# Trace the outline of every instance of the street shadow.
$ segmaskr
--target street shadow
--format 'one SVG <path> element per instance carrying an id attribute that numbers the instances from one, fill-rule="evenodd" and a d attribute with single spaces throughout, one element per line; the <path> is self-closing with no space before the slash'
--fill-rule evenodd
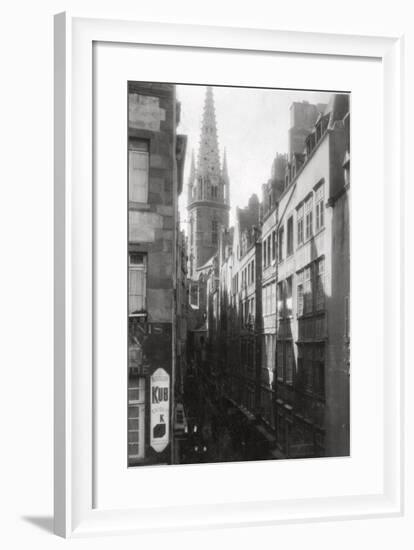
<path id="1" fill-rule="evenodd" d="M 54 523 L 53 516 L 22 516 L 23 520 L 34 525 L 42 530 L 54 534 Z"/>

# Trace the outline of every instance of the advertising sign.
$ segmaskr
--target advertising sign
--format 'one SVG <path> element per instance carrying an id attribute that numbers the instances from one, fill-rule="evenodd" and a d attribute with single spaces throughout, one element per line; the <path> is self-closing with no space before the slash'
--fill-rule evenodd
<path id="1" fill-rule="evenodd" d="M 151 411 L 150 430 L 150 446 L 157 452 L 161 452 L 166 448 L 169 442 L 169 416 L 170 394 L 170 376 L 164 369 L 158 368 L 151 377 L 150 402 Z"/>

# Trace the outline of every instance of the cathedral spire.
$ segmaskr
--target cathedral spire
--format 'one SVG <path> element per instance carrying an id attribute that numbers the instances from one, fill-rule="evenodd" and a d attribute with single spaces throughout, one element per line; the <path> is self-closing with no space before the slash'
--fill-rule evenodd
<path id="1" fill-rule="evenodd" d="M 213 88 L 207 85 L 202 117 L 201 132 L 196 167 L 192 159 L 190 171 L 188 202 L 187 208 L 189 215 L 189 245 L 188 256 L 190 260 L 189 270 L 190 278 L 198 278 L 198 270 L 217 253 L 221 231 L 228 228 L 230 204 L 228 187 L 227 161 L 224 157 L 222 168 L 220 160 L 213 92 Z"/>
<path id="2" fill-rule="evenodd" d="M 230 206 L 230 198 L 229 179 L 227 161 L 227 157 L 226 150 L 224 147 L 223 156 L 223 162 L 222 169 L 221 174 L 222 172 L 222 178 L 224 185 L 224 199 L 226 204 Z"/>
<path id="3" fill-rule="evenodd" d="M 217 184 L 220 174 L 220 163 L 215 112 L 213 90 L 211 86 L 207 86 L 203 114 L 202 122 L 200 143 L 198 155 L 198 162 L 197 171 L 200 176 L 210 179 L 211 183 Z"/>

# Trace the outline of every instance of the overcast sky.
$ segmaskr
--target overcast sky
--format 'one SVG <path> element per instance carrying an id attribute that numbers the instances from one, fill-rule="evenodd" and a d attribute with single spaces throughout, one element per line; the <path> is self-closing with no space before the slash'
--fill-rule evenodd
<path id="1" fill-rule="evenodd" d="M 236 206 L 245 207 L 251 194 L 256 193 L 261 201 L 261 185 L 269 179 L 272 162 L 277 152 L 288 153 L 289 108 L 292 102 L 306 100 L 312 103 L 328 103 L 331 93 L 318 92 L 270 90 L 247 88 L 213 87 L 221 162 L 223 158 L 223 149 L 226 148 L 230 186 L 231 211 L 229 224 L 233 225 Z M 184 187 L 180 202 L 180 215 L 185 230 L 187 215 L 187 189 L 192 149 L 197 157 L 206 86 L 177 85 L 177 97 L 181 104 L 181 120 L 177 132 L 188 135 L 188 139 L 184 178 Z"/>

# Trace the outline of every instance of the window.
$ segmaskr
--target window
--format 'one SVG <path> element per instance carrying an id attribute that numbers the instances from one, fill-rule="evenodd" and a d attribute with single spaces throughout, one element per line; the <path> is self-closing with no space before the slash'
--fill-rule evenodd
<path id="1" fill-rule="evenodd" d="M 312 312 L 312 305 L 313 300 L 312 287 L 312 271 L 311 266 L 307 266 L 304 271 L 304 313 L 308 313 Z"/>
<path id="2" fill-rule="evenodd" d="M 293 351 L 293 347 L 292 342 L 288 341 L 285 345 L 286 345 L 286 356 L 285 379 L 285 383 L 291 385 L 293 384 L 294 360 Z"/>
<path id="3" fill-rule="evenodd" d="M 211 233 L 212 244 L 217 244 L 218 242 L 218 222 L 215 220 L 213 220 L 212 223 L 212 235 Z"/>
<path id="4" fill-rule="evenodd" d="M 198 308 L 199 306 L 199 301 L 198 284 L 195 282 L 191 282 L 190 285 L 190 304 L 194 307 Z"/>
<path id="5" fill-rule="evenodd" d="M 288 317 L 292 315 L 292 277 L 290 277 L 283 281 L 282 281 L 277 284 L 277 310 L 278 318 Z"/>
<path id="6" fill-rule="evenodd" d="M 284 343 L 278 340 L 277 345 L 277 378 L 279 382 L 283 382 L 284 378 L 284 353 L 283 346 L 284 348 Z"/>
<path id="7" fill-rule="evenodd" d="M 234 295 L 237 294 L 238 290 L 238 273 L 236 273 L 236 274 L 233 278 L 233 293 Z"/>
<path id="8" fill-rule="evenodd" d="M 282 318 L 284 315 L 284 299 L 283 282 L 279 282 L 277 285 L 277 314 L 278 318 Z"/>
<path id="9" fill-rule="evenodd" d="M 320 311 L 324 309 L 325 303 L 324 279 L 324 269 L 325 261 L 322 257 L 316 264 L 316 269 L 315 267 L 316 275 L 316 311 Z"/>
<path id="10" fill-rule="evenodd" d="M 289 318 L 292 314 L 292 277 L 290 277 L 285 280 L 284 284 L 285 288 L 285 315 Z"/>
<path id="11" fill-rule="evenodd" d="M 313 232 L 313 214 L 312 210 L 313 206 L 313 201 L 311 196 L 306 202 L 305 205 L 305 236 L 306 240 L 310 238 L 312 236 Z"/>
<path id="12" fill-rule="evenodd" d="M 267 251 L 268 263 L 270 266 L 271 260 L 271 237 L 270 234 L 267 240 L 267 246 L 268 250 Z"/>
<path id="13" fill-rule="evenodd" d="M 252 260 L 251 265 L 251 280 L 253 284 L 255 281 L 255 262 L 256 261 Z"/>
<path id="14" fill-rule="evenodd" d="M 272 234 L 272 260 L 275 260 L 276 258 L 276 231 L 273 231 Z"/>
<path id="15" fill-rule="evenodd" d="M 303 204 L 297 211 L 297 244 L 298 246 L 302 244 L 304 240 L 304 209 Z"/>
<path id="16" fill-rule="evenodd" d="M 325 391 L 325 369 L 324 367 L 325 363 L 324 352 L 325 352 L 323 343 L 315 346 L 313 351 L 314 353 L 313 360 L 313 389 L 314 393 L 320 397 L 324 397 Z"/>
<path id="17" fill-rule="evenodd" d="M 284 238 L 284 229 L 282 226 L 279 230 L 278 237 L 278 258 L 279 262 L 283 260 L 283 256 Z"/>
<path id="18" fill-rule="evenodd" d="M 249 320 L 249 300 L 246 300 L 244 304 L 244 323 L 247 324 Z"/>
<path id="19" fill-rule="evenodd" d="M 292 216 L 288 219 L 287 224 L 287 256 L 291 255 L 293 252 L 293 216 Z"/>
<path id="20" fill-rule="evenodd" d="M 267 263 L 267 250 L 266 241 L 264 241 L 263 246 L 263 267 L 266 267 Z"/>
<path id="21" fill-rule="evenodd" d="M 269 375 L 270 379 L 269 380 L 269 386 L 271 386 L 274 369 L 275 359 L 276 343 L 276 339 L 275 335 L 267 335 L 266 337 L 267 349 L 267 369 L 271 374 Z"/>
<path id="22" fill-rule="evenodd" d="M 129 256 L 129 315 L 141 314 L 146 311 L 146 286 L 147 264 L 147 258 L 146 254 L 140 253 L 131 253 Z"/>
<path id="23" fill-rule="evenodd" d="M 145 378 L 139 377 L 129 380 L 128 393 L 128 460 L 130 465 L 139 460 L 145 458 Z"/>
<path id="24" fill-rule="evenodd" d="M 304 272 L 303 270 L 298 274 L 297 295 L 297 313 L 298 317 L 303 315 L 304 311 Z"/>
<path id="25" fill-rule="evenodd" d="M 292 341 L 288 340 L 277 340 L 277 364 L 276 368 L 277 372 L 277 378 L 279 382 L 288 384 L 292 385 L 293 381 L 294 361 Z"/>
<path id="26" fill-rule="evenodd" d="M 203 199 L 204 193 L 203 194 L 204 188 L 203 190 L 204 184 L 202 176 L 199 176 L 199 199 Z"/>
<path id="27" fill-rule="evenodd" d="M 324 186 L 323 184 L 318 187 L 315 194 L 316 212 L 316 218 L 315 222 L 316 228 L 316 232 L 324 226 Z"/>
<path id="28" fill-rule="evenodd" d="M 298 345 L 298 372 L 301 384 L 304 390 L 310 392 L 319 397 L 324 397 L 325 389 L 325 347 L 323 343 L 314 344 Z"/>
<path id="29" fill-rule="evenodd" d="M 217 198 L 218 196 L 218 189 L 216 185 L 213 185 L 211 188 L 211 194 L 212 198 Z"/>
<path id="30" fill-rule="evenodd" d="M 129 178 L 128 182 L 129 186 L 129 200 L 134 202 L 143 203 L 147 203 L 148 199 L 149 164 L 149 145 L 148 141 L 131 139 L 129 143 Z"/>

